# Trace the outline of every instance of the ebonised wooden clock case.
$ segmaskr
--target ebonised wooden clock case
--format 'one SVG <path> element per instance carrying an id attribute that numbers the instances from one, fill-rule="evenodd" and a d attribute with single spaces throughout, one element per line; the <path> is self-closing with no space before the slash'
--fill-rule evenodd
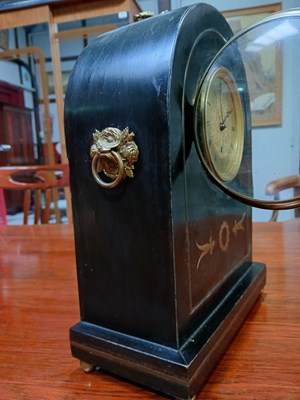
<path id="1" fill-rule="evenodd" d="M 265 281 L 265 266 L 252 261 L 252 219 L 251 208 L 232 199 L 211 182 L 199 158 L 194 141 L 194 110 L 203 74 L 216 53 L 233 34 L 220 12 L 205 4 L 198 4 L 162 14 L 99 36 L 81 54 L 71 74 L 65 101 L 65 128 L 70 171 L 81 321 L 70 329 L 71 353 L 87 365 L 96 366 L 177 398 L 190 399 L 202 385 L 228 345 L 260 293 Z M 111 189 L 103 188 L 95 182 L 90 154 L 94 132 L 108 127 L 134 132 L 139 152 L 132 179 L 127 178 Z M 246 84 L 242 67 L 236 68 L 236 56 L 222 61 L 243 88 L 243 108 L 245 115 L 245 157 L 251 158 L 249 109 Z M 251 177 L 242 171 L 239 178 L 251 189 Z"/>

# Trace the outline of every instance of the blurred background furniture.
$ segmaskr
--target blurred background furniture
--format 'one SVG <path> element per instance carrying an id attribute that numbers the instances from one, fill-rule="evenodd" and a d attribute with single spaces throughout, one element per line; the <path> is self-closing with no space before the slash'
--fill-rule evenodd
<path id="1" fill-rule="evenodd" d="M 7 222 L 6 212 L 6 208 L 4 194 L 3 189 L 0 189 L 0 225 L 5 225 Z"/>
<path id="2" fill-rule="evenodd" d="M 300 195 L 300 175 L 290 175 L 292 176 L 288 176 L 274 180 L 268 183 L 267 187 L 266 188 L 266 194 L 274 196 L 275 201 L 280 199 L 280 192 L 281 192 L 288 189 L 293 189 L 294 193 L 294 197 L 299 197 Z M 270 220 L 272 221 L 276 221 L 278 217 L 278 210 L 274 210 L 272 213 Z M 300 208 L 296 208 L 295 211 L 295 217 L 299 217 L 300 215 Z"/>
<path id="3" fill-rule="evenodd" d="M 69 168 L 68 164 L 56 164 L 52 165 L 18 166 L 0 167 L 0 188 L 7 190 L 17 190 L 22 192 L 23 202 L 23 223 L 28 225 L 28 217 L 32 209 L 34 217 L 33 224 L 44 223 L 49 223 L 53 212 L 55 215 L 55 222 L 60 224 L 62 207 L 59 207 L 60 198 L 64 198 L 64 191 L 58 191 L 69 186 Z"/>
<path id="4" fill-rule="evenodd" d="M 0 188 L 0 225 L 6 225 L 7 221 L 7 217 L 6 204 L 5 200 L 4 193 L 3 189 Z M 11 146 L 7 144 L 0 144 L 0 154 L 9 151 L 11 148 Z"/>
<path id="5" fill-rule="evenodd" d="M 10 143 L 10 151 L 0 151 L 0 166 L 16 165 L 32 165 L 36 164 L 34 156 L 34 147 L 32 131 L 32 126 L 31 111 L 24 106 L 23 90 L 13 85 L 0 81 L 0 143 Z M 5 200 L 7 213 L 13 214 L 22 208 L 22 196 L 17 192 L 6 193 Z"/>

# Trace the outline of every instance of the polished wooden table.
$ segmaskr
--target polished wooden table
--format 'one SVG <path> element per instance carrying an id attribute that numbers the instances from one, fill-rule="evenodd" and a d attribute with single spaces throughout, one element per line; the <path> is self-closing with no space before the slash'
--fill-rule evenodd
<path id="1" fill-rule="evenodd" d="M 72 358 L 70 354 L 68 334 L 69 327 L 79 321 L 79 315 L 72 225 L 46 225 L 42 226 L 0 226 L 0 400 L 41 400 L 136 399 L 166 399 L 166 397 L 133 384 L 101 371 L 86 375 L 80 368 L 78 360 Z M 254 225 L 254 259 L 268 264 L 267 284 L 261 297 L 202 391 L 197 396 L 197 400 L 300 400 L 300 219 L 286 222 L 259 223 Z"/>

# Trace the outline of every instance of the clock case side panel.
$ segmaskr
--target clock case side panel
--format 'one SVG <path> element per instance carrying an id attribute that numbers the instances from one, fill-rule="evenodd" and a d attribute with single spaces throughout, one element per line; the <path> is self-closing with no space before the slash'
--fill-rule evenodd
<path id="1" fill-rule="evenodd" d="M 127 26 L 100 36 L 86 48 L 78 60 L 71 75 L 67 89 L 65 105 L 65 120 L 67 149 L 70 166 L 72 199 L 80 305 L 81 321 L 128 335 L 172 347 L 177 347 L 176 316 L 173 252 L 169 144 L 169 137 L 167 95 L 171 56 L 176 38 L 178 26 L 184 10 L 169 13 Z M 109 126 L 123 129 L 128 126 L 135 134 L 135 140 L 139 148 L 139 159 L 135 167 L 133 179 L 126 178 L 118 187 L 108 190 L 97 185 L 92 176 L 89 150 L 92 143 L 92 134 L 96 129 L 101 130 Z"/>
<path id="2" fill-rule="evenodd" d="M 201 161 L 194 142 L 194 115 L 200 83 L 207 68 L 217 53 L 232 36 L 232 31 L 223 16 L 210 6 L 199 9 L 200 15 L 193 13 L 186 26 L 182 25 L 173 61 L 173 72 L 170 102 L 174 104 L 170 109 L 172 173 L 172 204 L 174 227 L 174 242 L 176 270 L 176 279 L 178 322 L 179 345 L 188 347 L 193 337 L 202 331 L 202 327 L 215 312 L 216 308 L 221 308 L 229 294 L 232 293 L 231 307 L 234 308 L 237 298 L 232 294 L 238 285 L 251 286 L 250 274 L 256 282 L 256 295 L 250 300 L 255 301 L 262 289 L 265 276 L 264 267 L 252 265 L 252 208 L 234 200 L 217 187 L 210 177 Z M 239 175 L 240 180 L 252 191 L 251 160 L 251 121 L 250 106 L 243 62 L 237 48 L 229 59 L 221 58 L 220 63 L 234 72 L 237 83 L 242 90 L 243 106 L 246 118 L 245 123 L 245 143 L 244 158 Z M 214 246 L 208 254 L 201 250 L 201 245 L 207 247 L 213 242 Z M 174 124 L 180 108 L 183 118 Z M 192 28 L 203 21 L 200 32 Z M 174 132 L 181 129 L 181 140 Z M 219 316 L 219 323 L 222 323 L 224 315 Z M 185 58 L 181 57 L 185 51 L 189 52 Z M 192 47 L 188 40 L 194 43 Z M 194 38 L 190 32 L 194 32 Z"/>

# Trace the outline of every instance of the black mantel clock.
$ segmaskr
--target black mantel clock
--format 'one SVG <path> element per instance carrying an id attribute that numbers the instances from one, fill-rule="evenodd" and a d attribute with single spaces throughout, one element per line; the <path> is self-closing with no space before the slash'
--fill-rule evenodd
<path id="1" fill-rule="evenodd" d="M 251 198 L 253 189 L 251 169 L 252 158 L 250 100 L 245 69 L 239 46 L 234 43 L 211 64 L 216 54 L 233 35 L 228 23 L 217 10 L 205 4 L 199 4 L 155 16 L 100 36 L 83 51 L 71 74 L 65 100 L 65 126 L 70 169 L 81 321 L 70 329 L 71 353 L 82 362 L 83 369 L 90 370 L 96 366 L 136 382 L 180 399 L 191 399 L 203 384 L 227 347 L 260 294 L 266 280 L 265 265 L 252 261 L 252 210 L 250 206 L 231 197 L 241 189 L 244 198 Z"/>

